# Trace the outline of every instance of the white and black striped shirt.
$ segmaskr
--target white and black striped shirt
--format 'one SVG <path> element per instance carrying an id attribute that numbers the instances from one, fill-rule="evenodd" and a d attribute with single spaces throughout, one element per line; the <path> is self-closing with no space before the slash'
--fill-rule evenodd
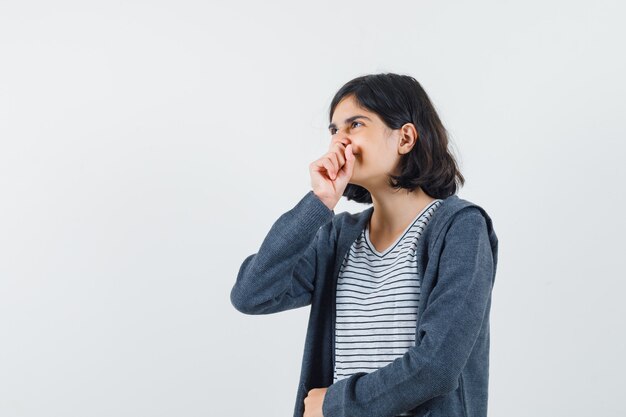
<path id="1" fill-rule="evenodd" d="M 438 198 L 425 207 L 414 219 L 401 235 L 383 252 L 377 251 L 369 240 L 369 222 L 346 254 L 339 272 L 336 300 L 335 355 L 334 383 L 357 372 L 371 372 L 386 365 L 404 354 L 415 342 L 417 311 L 420 299 L 420 278 L 417 266 L 420 261 L 416 253 L 417 242 L 437 207 L 442 203 Z M 404 412 L 399 416 L 411 415 Z"/>

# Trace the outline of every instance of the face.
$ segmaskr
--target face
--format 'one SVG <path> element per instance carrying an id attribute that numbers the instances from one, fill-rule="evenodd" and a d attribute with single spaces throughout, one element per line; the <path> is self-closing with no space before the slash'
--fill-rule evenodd
<path id="1" fill-rule="evenodd" d="M 386 126 L 382 119 L 376 114 L 358 106 L 352 96 L 347 96 L 339 102 L 334 111 L 329 129 L 332 141 L 340 142 L 346 145 L 352 143 L 355 156 L 355 164 L 352 176 L 349 182 L 370 189 L 374 187 L 387 187 L 387 176 L 392 173 L 397 174 L 398 163 L 403 154 L 409 151 L 415 142 L 407 144 L 403 139 L 403 129 L 393 130 Z"/>

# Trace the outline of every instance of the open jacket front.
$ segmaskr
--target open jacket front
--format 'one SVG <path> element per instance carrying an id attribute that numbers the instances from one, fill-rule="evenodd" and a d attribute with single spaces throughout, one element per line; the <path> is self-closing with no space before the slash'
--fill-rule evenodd
<path id="1" fill-rule="evenodd" d="M 324 417 L 393 417 L 408 410 L 421 417 L 487 417 L 489 362 L 489 315 L 496 270 L 498 241 L 491 219 L 483 208 L 456 195 L 445 198 L 434 214 L 419 241 L 417 249 L 424 259 L 421 265 L 421 296 L 416 329 L 416 344 L 392 362 L 370 373 L 360 372 L 333 383 L 336 287 L 340 266 L 347 251 L 366 225 L 374 207 L 355 214 L 330 210 L 312 191 L 308 191 L 294 207 L 280 216 L 272 226 L 257 252 L 244 258 L 230 295 L 231 302 L 238 311 L 247 314 L 270 314 L 311 305 L 294 416 L 303 417 L 304 399 L 310 389 L 328 387 L 322 409 Z"/>

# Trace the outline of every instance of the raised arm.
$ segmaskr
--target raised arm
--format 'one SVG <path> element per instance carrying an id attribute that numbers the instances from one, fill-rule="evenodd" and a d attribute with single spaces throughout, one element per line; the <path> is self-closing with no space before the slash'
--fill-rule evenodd
<path id="1" fill-rule="evenodd" d="M 236 281 L 230 293 L 230 299 L 233 306 L 239 311 L 246 314 L 269 314 L 310 305 L 315 283 L 314 281 L 319 245 L 327 245 L 335 213 L 321 201 L 313 191 L 309 191 L 292 209 L 281 215 L 273 225 L 262 243 L 258 252 L 245 258 L 239 270 Z"/>

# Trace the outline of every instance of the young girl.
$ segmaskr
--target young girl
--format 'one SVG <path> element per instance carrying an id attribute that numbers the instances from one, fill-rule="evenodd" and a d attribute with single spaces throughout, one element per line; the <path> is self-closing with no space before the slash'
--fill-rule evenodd
<path id="1" fill-rule="evenodd" d="M 269 314 L 310 305 L 310 313 L 294 417 L 384 417 L 407 416 L 487 417 L 489 361 L 489 315 L 497 262 L 497 238 L 490 217 L 481 206 L 456 196 L 457 187 L 465 182 L 448 147 L 447 134 L 427 94 L 413 77 L 389 73 L 358 77 L 345 84 L 333 98 L 330 109 L 330 151 L 309 166 L 312 187 L 293 208 L 280 216 L 270 229 L 258 252 L 244 259 L 230 297 L 234 307 L 245 314 Z M 333 212 L 341 197 L 373 206 L 359 213 Z"/>

